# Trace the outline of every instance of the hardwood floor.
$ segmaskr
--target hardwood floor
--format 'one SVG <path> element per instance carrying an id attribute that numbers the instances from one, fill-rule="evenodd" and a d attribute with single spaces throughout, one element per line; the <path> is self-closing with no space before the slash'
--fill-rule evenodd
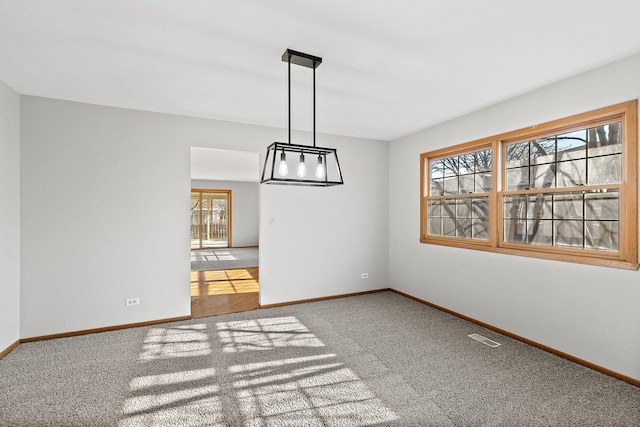
<path id="1" fill-rule="evenodd" d="M 193 318 L 198 318 L 257 309 L 259 305 L 258 293 L 259 279 L 259 272 L 258 267 L 241 269 L 208 271 L 197 271 L 191 272 L 191 312 Z"/>

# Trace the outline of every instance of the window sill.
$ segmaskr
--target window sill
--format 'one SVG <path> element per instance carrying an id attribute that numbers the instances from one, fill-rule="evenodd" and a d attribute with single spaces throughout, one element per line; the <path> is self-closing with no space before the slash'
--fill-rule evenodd
<path id="1" fill-rule="evenodd" d="M 466 249 L 470 249 L 503 254 L 520 256 L 589 265 L 630 270 L 638 270 L 640 265 L 636 262 L 624 260 L 613 254 L 607 257 L 600 256 L 596 256 L 592 253 L 585 253 L 583 254 L 550 252 L 529 247 L 523 249 L 512 247 L 497 247 L 491 246 L 489 242 L 485 242 L 461 241 L 457 239 L 437 238 L 421 238 L 420 243 Z"/>

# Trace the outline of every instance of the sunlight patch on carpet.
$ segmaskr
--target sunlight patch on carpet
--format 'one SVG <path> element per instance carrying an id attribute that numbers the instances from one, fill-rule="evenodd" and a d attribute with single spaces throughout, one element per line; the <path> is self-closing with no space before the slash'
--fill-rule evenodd
<path id="1" fill-rule="evenodd" d="M 177 391 L 160 392 L 154 389 L 149 390 L 149 394 L 143 394 L 131 397 L 125 401 L 123 412 L 125 416 L 119 423 L 119 427 L 125 427 L 145 425 L 188 426 L 217 425 L 221 426 L 225 425 L 222 404 L 219 396 L 220 387 L 216 384 L 198 387 L 190 387 L 185 383 L 185 388 Z M 202 423 L 206 419 L 206 424 Z"/>
<path id="2" fill-rule="evenodd" d="M 179 326 L 175 326 L 166 328 L 156 327 L 150 329 L 143 343 L 143 349 L 137 360 L 144 361 L 182 357 L 192 357 L 206 355 L 211 353 L 210 345 L 207 334 L 203 331 L 207 328 L 205 324 L 195 324 L 197 325 Z"/>
<path id="3" fill-rule="evenodd" d="M 119 427 L 130 427 L 142 425 L 217 426 L 229 425 L 258 426 L 298 425 L 303 426 L 350 426 L 383 425 L 398 419 L 396 413 L 384 405 L 361 378 L 342 361 L 336 353 L 330 353 L 324 343 L 294 316 L 216 322 L 217 338 L 207 336 L 205 324 L 150 328 L 144 340 L 139 359 L 141 372 L 129 382 L 129 397 L 124 401 Z M 156 375 L 149 371 L 162 368 Z M 188 356 L 200 356 L 191 361 Z"/>
<path id="4" fill-rule="evenodd" d="M 296 318 L 292 316 L 282 317 L 223 322 L 216 323 L 220 340 L 224 344 L 224 352 L 237 352 L 257 350 L 268 350 L 276 348 L 295 347 L 321 347 L 325 345 Z"/>
<path id="5" fill-rule="evenodd" d="M 336 354 L 320 354 L 320 355 L 232 366 L 228 369 L 234 374 L 233 388 L 237 389 L 236 398 L 246 426 L 285 425 L 325 426 L 330 425 L 368 425 L 386 423 L 397 419 L 396 414 L 385 406 L 369 389 L 365 383 L 351 370 L 338 361 Z"/>

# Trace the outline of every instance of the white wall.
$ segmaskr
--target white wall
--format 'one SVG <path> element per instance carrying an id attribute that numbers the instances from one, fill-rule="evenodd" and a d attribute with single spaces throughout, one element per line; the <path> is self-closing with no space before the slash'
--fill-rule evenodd
<path id="1" fill-rule="evenodd" d="M 189 227 L 190 147 L 219 148 L 264 153 L 268 144 L 285 138 L 287 130 L 129 110 L 24 96 L 22 100 L 22 268 L 21 337 L 29 337 L 186 315 L 190 314 L 189 277 Z M 267 304 L 375 289 L 388 286 L 388 142 L 318 135 L 318 145 L 337 146 L 346 185 L 323 189 L 270 186 L 260 186 L 261 303 Z M 124 302 L 127 297 L 140 297 L 141 305 L 127 308 Z M 309 143 L 309 135 L 294 132 L 294 141 Z M 359 279 L 362 271 L 370 272 L 369 280 Z M 362 161 L 361 153 L 369 153 L 367 162 Z"/>
<path id="2" fill-rule="evenodd" d="M 335 136 L 326 136 L 317 142 L 319 146 L 337 147 L 345 185 L 327 188 L 311 187 L 291 187 L 283 191 L 281 186 L 261 185 L 260 266 L 261 300 L 263 304 L 320 297 L 388 287 L 388 233 L 389 218 L 388 211 L 388 143 L 363 140 L 360 144 Z M 288 285 L 263 287 L 262 283 L 275 283 L 286 279 Z M 360 279 L 363 272 L 369 273 L 369 279 Z M 387 259 L 379 258 L 384 253 Z"/>
<path id="3" fill-rule="evenodd" d="M 231 247 L 240 247 L 259 246 L 259 183 L 255 182 L 223 181 L 205 180 L 191 180 L 191 188 L 204 189 L 232 190 L 232 203 L 231 212 L 232 216 L 231 227 Z"/>
<path id="4" fill-rule="evenodd" d="M 20 338 L 20 164 L 20 96 L 8 86 L 0 81 L 0 353 Z"/>
<path id="5" fill-rule="evenodd" d="M 419 243 L 419 157 L 420 153 L 501 133 L 634 99 L 640 96 L 640 54 L 589 72 L 392 142 L 390 148 L 390 286 L 399 290 L 636 379 L 640 379 L 640 272 L 535 259 L 423 244 Z"/>

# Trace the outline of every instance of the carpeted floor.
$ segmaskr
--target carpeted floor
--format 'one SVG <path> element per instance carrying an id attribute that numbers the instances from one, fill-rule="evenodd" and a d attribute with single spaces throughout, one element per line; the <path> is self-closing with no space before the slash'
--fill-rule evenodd
<path id="1" fill-rule="evenodd" d="M 640 426 L 640 389 L 389 292 L 373 294 L 77 337 L 23 344 L 0 361 L 0 425 L 5 426 L 417 426 Z M 502 344 L 494 349 L 466 336 L 475 332 Z"/>
<path id="2" fill-rule="evenodd" d="M 246 248 L 231 248 L 211 249 L 195 250 L 191 251 L 191 271 L 205 271 L 224 270 L 244 268 L 258 267 L 259 252 L 258 247 L 250 247 Z"/>

